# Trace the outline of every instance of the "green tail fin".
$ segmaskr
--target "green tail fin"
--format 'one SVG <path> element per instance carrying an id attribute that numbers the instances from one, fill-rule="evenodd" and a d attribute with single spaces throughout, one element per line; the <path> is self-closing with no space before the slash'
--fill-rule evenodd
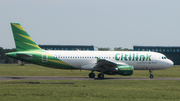
<path id="1" fill-rule="evenodd" d="M 13 32 L 14 39 L 16 46 L 17 51 L 21 51 L 36 50 L 42 50 L 33 40 L 23 28 L 19 23 L 11 23 L 12 32 Z"/>

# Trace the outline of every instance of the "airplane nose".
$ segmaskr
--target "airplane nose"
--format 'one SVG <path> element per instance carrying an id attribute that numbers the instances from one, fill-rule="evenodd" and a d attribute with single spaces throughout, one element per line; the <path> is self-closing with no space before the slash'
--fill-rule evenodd
<path id="1" fill-rule="evenodd" d="M 175 65 L 174 64 L 171 60 L 171 66 Z"/>
<path id="2" fill-rule="evenodd" d="M 174 64 L 170 59 L 168 63 L 169 67 L 172 67 Z"/>

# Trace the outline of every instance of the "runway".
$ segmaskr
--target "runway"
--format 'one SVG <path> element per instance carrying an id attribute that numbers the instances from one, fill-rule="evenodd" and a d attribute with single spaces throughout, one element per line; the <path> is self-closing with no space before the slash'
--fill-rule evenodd
<path id="1" fill-rule="evenodd" d="M 6 81 L 21 80 L 180 80 L 180 78 L 152 78 L 154 79 L 146 78 L 141 78 L 125 77 L 109 77 L 102 79 L 95 78 L 83 77 L 43 77 L 27 76 L 0 76 L 0 81 Z"/>

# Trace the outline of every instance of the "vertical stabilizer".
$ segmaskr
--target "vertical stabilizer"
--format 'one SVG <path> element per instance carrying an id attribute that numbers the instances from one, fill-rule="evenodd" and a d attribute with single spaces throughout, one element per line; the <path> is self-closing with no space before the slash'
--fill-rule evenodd
<path id="1" fill-rule="evenodd" d="M 11 23 L 11 26 L 13 34 L 16 47 L 17 51 L 21 51 L 36 50 L 42 50 L 33 40 L 23 28 L 19 23 Z"/>

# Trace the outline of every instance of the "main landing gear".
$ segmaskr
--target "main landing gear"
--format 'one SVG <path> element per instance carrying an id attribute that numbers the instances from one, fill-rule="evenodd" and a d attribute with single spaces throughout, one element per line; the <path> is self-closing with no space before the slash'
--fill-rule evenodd
<path id="1" fill-rule="evenodd" d="M 150 74 L 150 78 L 152 78 L 155 76 L 151 75 L 154 73 L 152 71 L 154 70 L 149 70 Z"/>
<path id="2" fill-rule="evenodd" d="M 104 79 L 104 74 L 103 73 L 99 73 L 98 76 L 99 79 Z M 94 78 L 95 77 L 95 73 L 94 75 L 93 70 L 90 74 L 89 72 L 89 78 Z"/>
<path id="3" fill-rule="evenodd" d="M 96 75 L 92 72 L 90 73 L 89 74 L 89 78 L 94 78 L 95 76 Z"/>
<path id="4" fill-rule="evenodd" d="M 104 79 L 104 74 L 103 73 L 99 73 L 98 76 L 99 79 Z"/>

